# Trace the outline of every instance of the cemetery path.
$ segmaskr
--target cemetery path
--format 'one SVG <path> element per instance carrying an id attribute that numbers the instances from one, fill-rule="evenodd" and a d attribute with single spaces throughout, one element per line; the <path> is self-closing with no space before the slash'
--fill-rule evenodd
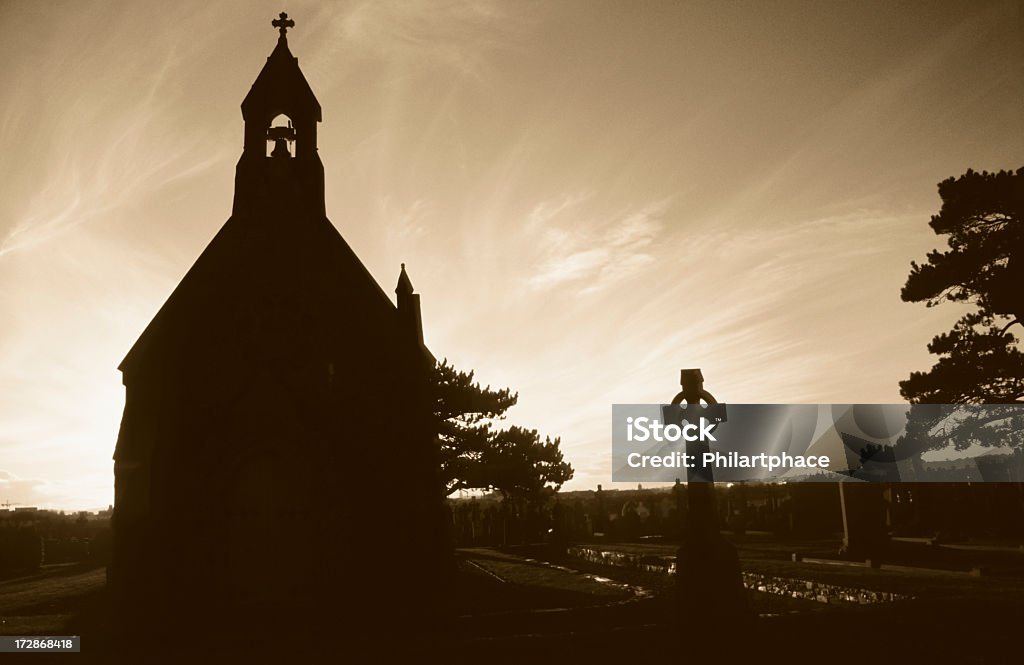
<path id="1" fill-rule="evenodd" d="M 530 557 L 522 556 L 489 548 L 469 548 L 458 551 L 465 562 L 502 584 L 508 584 L 544 592 L 554 592 L 567 602 L 564 607 L 551 607 L 547 604 L 528 610 L 538 612 L 567 611 L 573 607 L 584 605 L 618 604 L 650 597 L 653 592 L 643 587 L 618 581 L 602 576 Z"/>
<path id="2" fill-rule="evenodd" d="M 457 617 L 455 634 L 473 642 L 485 643 L 490 640 L 526 640 L 541 636 L 592 634 L 635 628 L 654 623 L 663 610 L 652 591 L 631 580 L 612 579 L 599 572 L 589 572 L 543 560 L 534 552 L 521 554 L 489 548 L 472 548 L 457 550 L 460 567 L 455 613 Z"/>

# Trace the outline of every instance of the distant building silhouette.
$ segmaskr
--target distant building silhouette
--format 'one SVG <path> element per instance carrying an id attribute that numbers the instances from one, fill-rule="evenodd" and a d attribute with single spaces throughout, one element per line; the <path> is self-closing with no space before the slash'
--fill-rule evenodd
<path id="1" fill-rule="evenodd" d="M 428 376 L 434 359 L 423 345 L 418 296 L 402 266 L 395 307 L 325 215 L 323 166 L 316 150 L 321 107 L 288 47 L 285 29 L 293 23 L 282 14 L 280 39 L 241 106 L 245 124 L 243 153 L 237 165 L 233 212 L 120 364 L 127 399 L 115 452 L 114 554 L 108 577 L 123 620 L 170 626 L 176 617 L 198 627 L 205 615 L 218 625 L 227 617 L 274 622 L 320 618 L 336 623 L 358 608 L 359 619 L 344 619 L 353 631 L 387 617 L 389 624 L 405 615 L 430 616 L 448 551 L 440 536 L 441 501 L 429 416 Z"/>

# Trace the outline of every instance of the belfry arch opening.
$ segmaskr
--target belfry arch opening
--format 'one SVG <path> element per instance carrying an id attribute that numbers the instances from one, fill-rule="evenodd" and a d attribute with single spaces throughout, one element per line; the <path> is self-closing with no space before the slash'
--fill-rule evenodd
<path id="1" fill-rule="evenodd" d="M 295 142 L 296 134 L 291 120 L 286 114 L 279 114 L 271 120 L 267 130 L 266 143 L 266 157 L 294 158 L 295 154 Z"/>

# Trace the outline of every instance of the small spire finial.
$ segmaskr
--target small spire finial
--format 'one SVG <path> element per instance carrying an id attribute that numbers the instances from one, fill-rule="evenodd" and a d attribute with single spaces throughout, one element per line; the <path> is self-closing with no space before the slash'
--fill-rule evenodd
<path id="1" fill-rule="evenodd" d="M 406 272 L 405 265 L 403 262 L 401 265 L 401 271 L 396 289 L 396 293 L 401 294 L 414 294 L 414 288 Z"/>
<path id="2" fill-rule="evenodd" d="M 281 12 L 278 19 L 272 20 L 272 26 L 280 30 L 281 37 L 285 37 L 287 29 L 295 26 L 294 20 L 288 18 L 287 12 Z"/>

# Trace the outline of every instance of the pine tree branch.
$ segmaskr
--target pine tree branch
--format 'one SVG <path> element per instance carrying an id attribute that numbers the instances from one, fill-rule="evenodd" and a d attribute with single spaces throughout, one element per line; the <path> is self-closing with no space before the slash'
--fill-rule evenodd
<path id="1" fill-rule="evenodd" d="M 1004 326 L 999 332 L 999 337 L 1005 334 L 1009 328 L 1013 325 L 1021 322 L 1020 320 L 1015 318 Z"/>

